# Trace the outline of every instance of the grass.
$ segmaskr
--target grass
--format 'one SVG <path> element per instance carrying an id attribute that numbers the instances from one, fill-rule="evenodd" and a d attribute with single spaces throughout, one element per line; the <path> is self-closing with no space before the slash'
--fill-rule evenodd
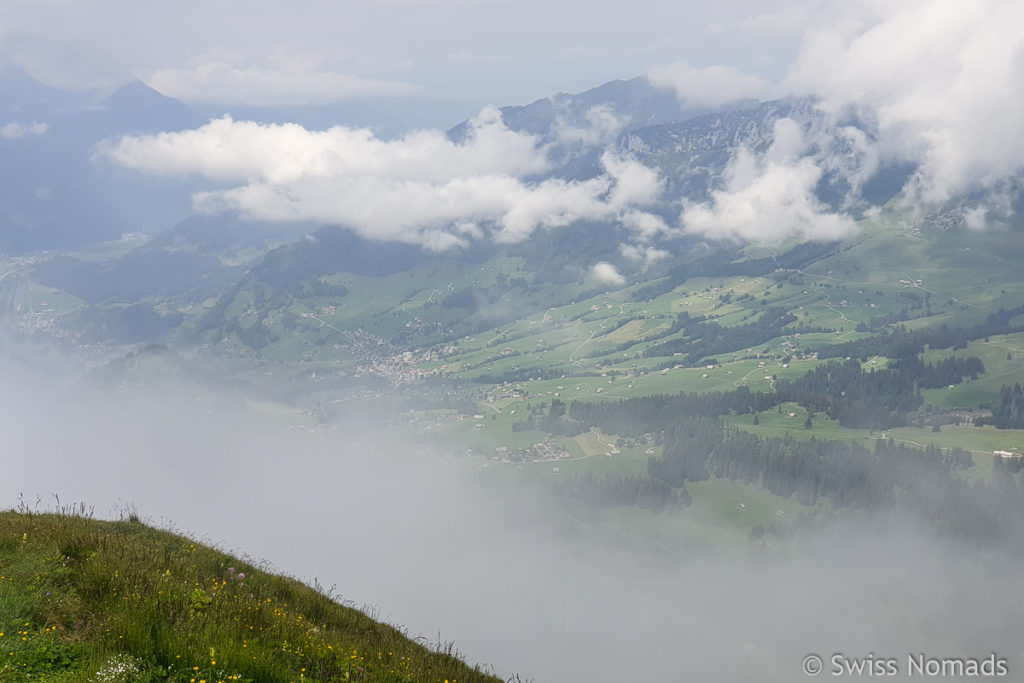
<path id="1" fill-rule="evenodd" d="M 407 637 L 401 630 L 375 621 L 359 610 L 338 603 L 326 592 L 274 574 L 186 538 L 133 521 L 105 522 L 74 514 L 39 514 L 0 511 L 0 681 L 55 681 L 59 683 L 266 683 L 360 681 L 410 682 L 415 681 L 499 681 L 463 663 L 449 643 L 432 649 Z"/>
<path id="2" fill-rule="evenodd" d="M 753 425 L 754 414 L 732 415 L 722 416 L 722 420 L 727 424 L 740 428 L 764 438 L 784 438 L 788 436 L 800 440 L 808 440 L 813 437 L 818 440 L 863 442 L 877 434 L 869 430 L 845 428 L 840 426 L 838 422 L 830 419 L 823 413 L 814 413 L 811 429 L 805 428 L 805 422 L 810 414 L 807 409 L 794 402 L 787 402 L 765 411 L 756 413 L 759 424 Z"/>
<path id="3" fill-rule="evenodd" d="M 942 425 L 940 432 L 933 432 L 929 429 L 899 428 L 887 430 L 886 435 L 897 442 L 902 442 L 920 446 L 932 444 L 941 448 L 959 447 L 971 452 L 975 465 L 975 476 L 986 477 L 991 474 L 994 450 L 1010 450 L 1018 453 L 1024 451 L 1024 430 L 1001 430 L 991 426 L 979 427 L 966 423 L 960 425 Z"/>
<path id="4" fill-rule="evenodd" d="M 831 507 L 826 499 L 822 499 L 814 506 L 808 507 L 797 502 L 794 497 L 787 498 L 753 486 L 720 478 L 714 478 L 701 482 L 687 482 L 686 486 L 694 501 L 689 512 L 697 522 L 720 528 L 744 533 L 755 525 L 784 528 L 800 516 L 828 511 Z"/>
<path id="5" fill-rule="evenodd" d="M 926 351 L 924 355 L 925 362 L 936 362 L 954 355 L 961 357 L 976 356 L 983 361 L 986 371 L 976 380 L 968 380 L 950 389 L 946 387 L 922 391 L 927 402 L 944 409 L 998 403 L 1003 385 L 1012 385 L 1024 379 L 1024 332 L 1006 335 L 994 336 L 986 340 L 977 340 L 969 342 L 966 349 L 955 351 L 948 349 Z"/>

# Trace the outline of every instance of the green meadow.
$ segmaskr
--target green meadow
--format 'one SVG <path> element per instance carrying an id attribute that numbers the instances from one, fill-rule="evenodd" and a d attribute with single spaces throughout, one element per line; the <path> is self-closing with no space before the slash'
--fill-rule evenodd
<path id="1" fill-rule="evenodd" d="M 54 514 L 0 511 L 0 681 L 53 681 L 59 683 L 296 683 L 303 681 L 471 682 L 500 680 L 464 664 L 451 643 L 428 647 L 409 638 L 400 628 L 379 623 L 360 611 L 335 600 L 329 592 L 268 572 L 262 567 L 183 537 L 140 524 L 133 516 L 115 523 L 93 520 L 82 509 Z"/>

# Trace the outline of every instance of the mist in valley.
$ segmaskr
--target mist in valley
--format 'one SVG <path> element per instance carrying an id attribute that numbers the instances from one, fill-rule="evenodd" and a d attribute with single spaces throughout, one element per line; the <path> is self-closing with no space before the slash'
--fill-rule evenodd
<path id="1" fill-rule="evenodd" d="M 45 374 L 8 362 L 0 402 L 4 417 L 0 506 L 44 511 L 82 502 L 101 518 L 117 518 L 135 510 L 150 524 L 176 530 L 306 581 L 335 589 L 333 594 L 433 645 L 453 645 L 471 663 L 483 665 L 501 676 L 540 681 L 699 680 L 801 681 L 804 657 L 813 653 L 824 658 L 824 675 L 833 675 L 833 654 L 869 661 L 896 659 L 900 675 L 908 675 L 908 654 L 940 658 L 1005 658 L 1011 676 L 1024 665 L 1014 626 L 1024 593 L 1019 577 L 1020 552 L 1001 542 L 962 544 L 894 514 L 843 515 L 784 541 L 739 544 L 670 536 L 673 520 L 689 511 L 640 514 L 625 534 L 610 512 L 588 511 L 540 491 L 487 483 L 460 460 L 399 436 L 377 409 L 353 410 L 329 425 L 311 426 L 298 414 L 276 414 L 228 393 L 201 393 L 190 387 L 97 389 L 76 377 Z"/>

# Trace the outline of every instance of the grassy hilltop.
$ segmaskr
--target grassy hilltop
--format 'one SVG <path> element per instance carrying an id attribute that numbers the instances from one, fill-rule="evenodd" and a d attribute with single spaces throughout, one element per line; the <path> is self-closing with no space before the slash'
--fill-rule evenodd
<path id="1" fill-rule="evenodd" d="M 105 522 L 78 515 L 0 512 L 0 682 L 41 681 L 107 683 L 227 683 L 283 683 L 305 681 L 467 682 L 500 680 L 462 663 L 450 646 L 437 651 L 416 642 L 405 634 L 292 579 L 267 573 L 248 563 L 178 535 L 151 528 L 136 521 Z"/>

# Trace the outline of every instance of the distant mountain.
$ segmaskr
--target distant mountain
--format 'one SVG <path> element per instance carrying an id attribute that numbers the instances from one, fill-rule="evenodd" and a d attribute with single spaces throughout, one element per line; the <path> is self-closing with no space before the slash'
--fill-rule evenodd
<path id="1" fill-rule="evenodd" d="M 191 128 L 203 123 L 200 116 L 175 100 L 167 98 L 138 81 L 126 85 L 105 98 L 95 102 L 90 96 L 60 91 L 38 83 L 24 73 L 7 70 L 0 75 L 0 132 L 9 124 L 6 135 L 0 134 L 0 251 L 15 254 L 31 251 L 71 247 L 119 238 L 125 232 L 160 232 L 191 212 L 191 188 L 184 184 L 146 177 L 94 157 L 97 142 L 122 134 Z"/>
<path id="2" fill-rule="evenodd" d="M 671 90 L 654 87 L 644 76 L 627 80 L 615 80 L 578 94 L 559 93 L 523 106 L 508 106 L 500 108 L 504 122 L 510 129 L 537 136 L 542 142 L 549 145 L 549 154 L 557 165 L 554 174 L 562 177 L 582 179 L 600 174 L 599 158 L 605 147 L 627 131 L 654 125 L 683 121 L 720 109 L 684 107 Z M 469 122 L 464 121 L 447 132 L 451 140 L 460 141 L 467 135 Z M 756 105 L 756 100 L 742 102 L 746 106 Z"/>
<path id="3" fill-rule="evenodd" d="M 503 121 L 510 129 L 535 135 L 546 145 L 555 167 L 551 175 L 583 181 L 604 172 L 599 162 L 604 150 L 613 148 L 657 169 L 665 181 L 665 195 L 669 202 L 707 200 L 712 190 L 723 188 L 723 175 L 737 148 L 744 147 L 755 153 L 763 153 L 773 144 L 775 123 L 782 118 L 791 118 L 810 136 L 824 120 L 811 99 L 789 98 L 766 102 L 749 99 L 713 109 L 683 107 L 671 90 L 656 88 L 645 77 L 613 81 L 578 94 L 559 93 L 524 106 L 502 107 Z M 898 192 L 913 169 L 904 166 L 883 168 L 862 187 L 863 207 L 882 204 Z M 836 208 L 848 200 L 849 183 L 835 167 L 824 174 L 817 191 L 820 200 Z M 819 152 L 835 159 L 851 155 L 843 140 L 831 139 Z M 462 141 L 468 133 L 469 121 L 464 121 L 447 132 L 451 140 Z M 861 129 L 870 139 L 871 129 L 855 119 L 843 123 Z"/>
<path id="4" fill-rule="evenodd" d="M 138 79 L 121 87 L 100 102 L 91 110 L 96 120 L 101 121 L 110 132 L 119 134 L 134 133 L 148 133 L 189 129 L 202 125 L 206 119 L 179 101 L 163 95 Z"/>
<path id="5" fill-rule="evenodd" d="M 683 107 L 672 91 L 654 87 L 646 78 L 637 77 L 629 80 L 616 80 L 577 94 L 560 93 L 522 106 L 506 106 L 501 108 L 504 122 L 510 129 L 536 135 L 546 140 L 557 138 L 559 130 L 590 127 L 593 123 L 586 117 L 595 108 L 602 108 L 622 120 L 624 127 L 630 129 L 687 119 L 711 110 Z M 448 132 L 453 140 L 464 139 L 469 121 L 463 121 Z"/>
<path id="6" fill-rule="evenodd" d="M 251 247 L 259 254 L 269 243 L 261 224 L 249 224 L 234 218 L 194 216 L 139 247 L 118 258 L 100 261 L 61 256 L 43 262 L 34 269 L 35 277 L 43 284 L 61 289 L 90 304 L 115 304 L 132 303 L 152 297 L 177 304 L 199 301 L 209 296 L 214 296 L 240 276 L 246 263 L 240 252 Z"/>
<path id="7" fill-rule="evenodd" d="M 707 199 L 710 190 L 720 186 L 722 176 L 737 147 L 744 146 L 755 152 L 764 152 L 773 143 L 775 122 L 782 117 L 796 117 L 805 121 L 814 115 L 809 102 L 781 100 L 740 109 L 698 116 L 685 120 L 632 129 L 621 136 L 617 145 L 619 150 L 635 157 L 646 165 L 658 168 L 666 182 L 667 196 L 699 200 Z"/>
<path id="8" fill-rule="evenodd" d="M 779 119 L 788 118 L 794 120 L 808 138 L 814 152 L 833 161 L 834 165 L 825 172 L 817 188 L 818 199 L 836 209 L 847 200 L 848 182 L 840 170 L 843 161 L 852 156 L 844 140 L 828 135 L 817 140 L 815 133 L 822 125 L 823 117 L 813 100 L 802 98 L 785 98 L 726 111 L 703 114 L 685 120 L 634 129 L 623 134 L 618 141 L 618 149 L 635 157 L 646 165 L 657 168 L 666 182 L 665 192 L 668 197 L 700 201 L 708 199 L 711 191 L 722 187 L 724 173 L 737 148 L 744 147 L 757 154 L 766 152 L 774 141 L 775 124 Z M 863 205 L 881 205 L 898 193 L 913 169 L 902 165 L 882 167 L 865 185 L 862 191 Z M 873 136 L 871 129 L 855 118 L 843 123 L 861 130 L 868 140 Z M 858 164 L 857 160 L 851 158 L 850 164 Z"/>

